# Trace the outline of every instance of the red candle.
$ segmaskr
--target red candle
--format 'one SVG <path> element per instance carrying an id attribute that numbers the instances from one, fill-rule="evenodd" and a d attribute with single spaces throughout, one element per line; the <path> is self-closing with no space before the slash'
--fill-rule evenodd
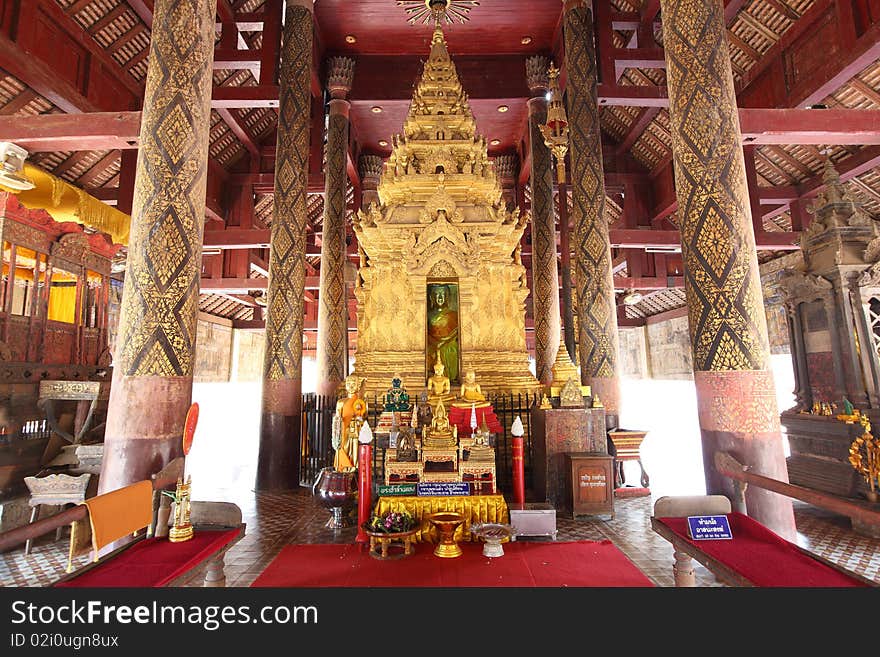
<path id="1" fill-rule="evenodd" d="M 372 507 L 371 493 L 372 487 L 372 475 L 371 471 L 372 457 L 372 444 L 360 442 L 358 456 L 358 530 L 356 538 L 356 542 L 364 545 L 369 543 L 369 537 L 362 526 L 369 521 Z"/>
<path id="2" fill-rule="evenodd" d="M 524 465 L 524 442 L 522 437 L 524 432 L 521 420 L 518 415 L 511 428 L 511 432 L 513 436 L 512 442 L 513 488 L 513 502 L 519 504 L 525 504 Z"/>

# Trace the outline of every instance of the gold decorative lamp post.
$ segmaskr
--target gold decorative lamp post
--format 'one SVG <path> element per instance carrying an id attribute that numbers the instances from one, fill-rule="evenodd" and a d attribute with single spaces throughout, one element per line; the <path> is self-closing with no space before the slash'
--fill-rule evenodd
<path id="1" fill-rule="evenodd" d="M 549 103 L 547 113 L 547 122 L 543 125 L 539 126 L 546 145 L 556 159 L 557 167 L 557 182 L 564 185 L 566 179 L 565 166 L 565 158 L 568 148 L 568 119 L 559 86 L 558 80 L 560 72 L 552 63 L 548 71 L 550 85 L 549 94 Z"/>

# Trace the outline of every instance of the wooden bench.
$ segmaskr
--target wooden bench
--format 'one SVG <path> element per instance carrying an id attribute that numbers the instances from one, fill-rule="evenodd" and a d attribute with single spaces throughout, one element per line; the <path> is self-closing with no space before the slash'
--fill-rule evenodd
<path id="1" fill-rule="evenodd" d="M 193 540 L 173 544 L 163 537 L 163 527 L 156 526 L 160 490 L 174 488 L 181 463 L 173 461 L 170 465 L 152 477 L 152 494 L 149 526 L 136 527 L 134 537 L 127 531 L 117 537 L 129 541 L 98 560 L 70 573 L 55 582 L 54 586 L 82 586 L 147 587 L 180 585 L 190 577 L 193 571 L 207 564 L 204 586 L 225 586 L 224 557 L 229 548 L 244 536 L 246 526 L 241 520 L 241 511 L 234 503 L 193 501 L 191 519 L 195 532 Z M 10 548 L 67 525 L 88 522 L 89 512 L 85 505 L 79 505 L 35 522 L 0 534 L 0 551 Z"/>
<path id="2" fill-rule="evenodd" d="M 227 552 L 245 534 L 245 524 L 241 522 L 241 510 L 233 503 L 193 501 L 191 517 L 194 530 L 193 539 L 180 543 L 172 543 L 160 535 L 151 537 L 141 534 L 129 543 L 63 577 L 54 583 L 54 587 L 153 587 L 176 586 L 183 584 L 192 576 L 192 572 L 206 563 L 207 567 L 204 582 L 205 587 L 225 587 L 224 559 Z"/>
<path id="3" fill-rule="evenodd" d="M 655 502 L 651 525 L 653 530 L 672 544 L 674 551 L 673 575 L 676 587 L 694 587 L 696 582 L 692 559 L 704 565 L 722 582 L 730 586 L 741 587 L 763 586 L 768 587 L 850 587 L 878 586 L 874 582 L 839 566 L 785 540 L 745 514 L 731 511 L 730 501 L 722 495 L 663 497 Z M 687 517 L 699 515 L 728 515 L 733 539 L 693 541 L 687 534 Z"/>

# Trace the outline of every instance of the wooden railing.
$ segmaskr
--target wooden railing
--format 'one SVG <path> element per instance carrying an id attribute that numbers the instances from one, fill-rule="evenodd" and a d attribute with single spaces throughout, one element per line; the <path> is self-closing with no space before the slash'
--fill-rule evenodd
<path id="1" fill-rule="evenodd" d="M 725 452 L 715 452 L 715 467 L 719 473 L 738 482 L 736 498 L 732 502 L 736 511 L 746 513 L 744 494 L 745 486 L 741 484 L 751 485 L 802 501 L 823 509 L 849 517 L 853 520 L 880 527 L 880 513 L 855 501 L 835 496 L 827 493 L 780 481 L 748 471 L 748 467 L 740 463 L 732 456 Z"/>

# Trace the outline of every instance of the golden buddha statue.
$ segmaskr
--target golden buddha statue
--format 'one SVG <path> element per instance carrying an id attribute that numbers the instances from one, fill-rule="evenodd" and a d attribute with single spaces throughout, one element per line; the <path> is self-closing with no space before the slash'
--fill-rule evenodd
<path id="1" fill-rule="evenodd" d="M 423 443 L 423 447 L 434 448 L 439 448 L 454 447 L 457 442 L 457 427 L 449 422 L 448 415 L 441 397 L 434 409 L 431 424 L 426 433 Z"/>
<path id="2" fill-rule="evenodd" d="M 331 444 L 335 450 L 334 467 L 336 471 L 344 471 L 357 469 L 358 434 L 367 412 L 367 405 L 361 395 L 363 379 L 354 375 L 349 375 L 345 380 L 345 387 L 348 397 L 338 400 L 332 424 Z"/>
<path id="3" fill-rule="evenodd" d="M 451 403 L 456 399 L 451 392 L 451 385 L 450 380 L 444 373 L 444 367 L 438 354 L 437 358 L 434 364 L 434 374 L 429 378 L 427 383 L 428 395 L 428 402 L 433 408 L 440 400 L 445 404 Z"/>
<path id="4" fill-rule="evenodd" d="M 453 402 L 452 406 L 458 408 L 470 408 L 474 406 L 478 408 L 489 407 L 490 405 L 482 391 L 480 386 L 476 381 L 476 375 L 473 370 L 469 370 L 466 374 L 465 379 L 461 386 L 459 399 Z"/>

